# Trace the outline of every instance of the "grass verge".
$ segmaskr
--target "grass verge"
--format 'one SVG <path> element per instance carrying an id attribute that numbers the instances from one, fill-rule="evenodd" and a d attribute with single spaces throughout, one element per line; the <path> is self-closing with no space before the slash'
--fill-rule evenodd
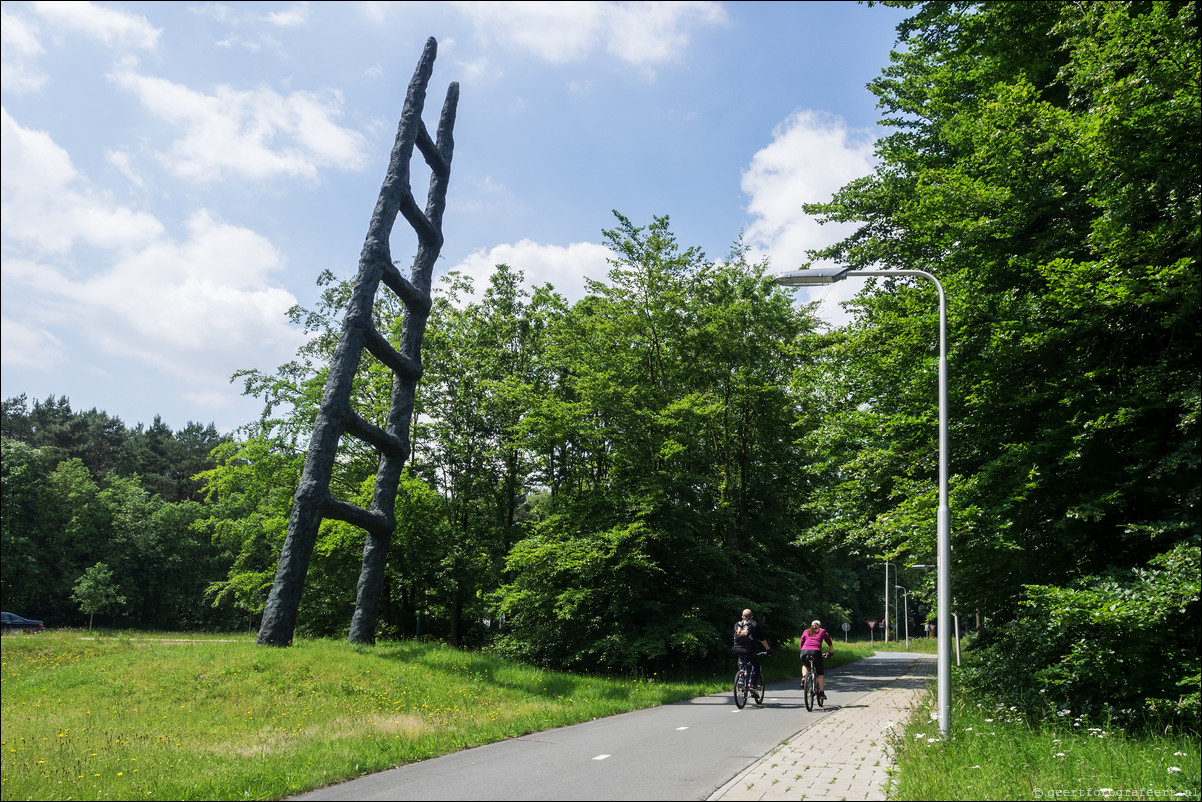
<path id="1" fill-rule="evenodd" d="M 1195 735 L 1131 735 L 1102 723 L 1066 715 L 1055 723 L 1030 724 L 1018 709 L 995 706 L 965 698 L 954 685 L 949 713 L 950 729 L 948 737 L 940 740 L 933 699 L 930 707 L 918 710 L 904 729 L 893 736 L 891 746 L 894 755 L 890 799 L 905 800 L 1070 800 L 1199 799 L 1199 740 Z"/>

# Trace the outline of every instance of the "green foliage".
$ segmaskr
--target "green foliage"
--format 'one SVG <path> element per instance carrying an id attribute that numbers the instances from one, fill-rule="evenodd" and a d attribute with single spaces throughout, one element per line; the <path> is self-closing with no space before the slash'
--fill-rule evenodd
<path id="1" fill-rule="evenodd" d="M 551 322 L 547 357 L 552 378 L 525 417 L 520 430 L 544 457 L 543 481 L 550 492 L 526 538 L 511 548 L 505 570 L 510 578 L 496 595 L 510 631 L 504 647 L 538 663 L 597 671 L 671 665 L 712 657 L 729 649 L 729 627 L 742 608 L 752 606 L 769 627 L 791 635 L 805 614 L 798 609 L 808 567 L 801 552 L 792 546 L 799 454 L 788 441 L 797 408 L 783 381 L 805 356 L 793 344 L 813 326 L 807 312 L 794 309 L 765 275 L 765 266 L 747 264 L 740 246 L 726 263 L 709 263 L 697 249 L 680 249 L 664 216 L 641 228 L 617 214 L 618 226 L 604 233 L 614 256 L 607 282 L 591 282 L 590 295 Z"/>
<path id="2" fill-rule="evenodd" d="M 0 505 L 0 534 L 4 559 L 0 563 L 0 581 L 5 609 L 13 611 L 42 609 L 48 596 L 47 590 L 59 580 L 52 561 L 44 559 L 45 555 L 55 551 L 61 530 L 52 516 L 47 514 L 57 509 L 52 503 L 53 495 L 48 485 L 49 468 L 42 452 L 23 443 L 4 438 L 0 443 L 3 449 L 0 467 L 2 474 L 2 499 Z"/>
<path id="3" fill-rule="evenodd" d="M 104 562 L 98 562 L 84 573 L 75 584 L 71 599 L 77 602 L 80 610 L 89 616 L 89 630 L 95 614 L 116 611 L 126 603 L 126 599 L 120 592 L 111 569 Z"/>
<path id="4" fill-rule="evenodd" d="M 211 579 L 204 591 L 214 607 L 229 607 L 252 615 L 261 612 L 272 581 L 285 533 L 292 495 L 299 478 L 303 457 L 275 446 L 261 437 L 252 437 L 245 441 L 224 444 L 213 452 L 217 466 L 199 475 L 206 489 L 206 515 L 195 523 L 195 527 L 232 558 L 227 575 Z"/>
<path id="5" fill-rule="evenodd" d="M 908 722 L 891 734 L 889 747 L 894 760 L 887 797 L 898 800 L 1011 800 L 1054 796 L 1058 791 L 1083 800 L 1113 800 L 1125 790 L 1143 795 L 1177 799 L 1197 799 L 1199 786 L 1198 740 L 1196 735 L 1153 732 L 1130 733 L 1114 726 L 1114 722 L 1077 715 L 1035 723 L 1018 711 L 994 701 L 982 701 L 953 682 L 949 737 L 942 739 L 930 708 L 918 707 Z"/>
<path id="6" fill-rule="evenodd" d="M 126 601 L 120 610 L 124 622 L 149 626 L 207 626 L 219 619 L 200 604 L 206 584 L 226 571 L 219 550 L 192 528 L 202 506 L 194 474 L 212 465 L 208 451 L 223 441 L 213 426 L 192 423 L 175 433 L 157 417 L 151 427 L 126 428 L 121 421 L 95 409 L 75 414 L 65 397 L 29 404 L 24 395 L 3 403 L 3 601 L 6 609 L 19 610 L 55 625 L 76 622 L 72 593 L 87 569 L 100 561 L 112 568 L 112 581 Z"/>
<path id="7" fill-rule="evenodd" d="M 1196 667 L 1202 618 L 1199 601 L 1202 565 L 1199 546 L 1183 544 L 1149 561 L 1149 568 L 1079 579 L 1070 586 L 1028 586 L 1020 613 L 982 643 L 972 666 L 963 672 L 965 685 L 975 693 L 995 695 L 1003 705 L 1017 704 L 1038 714 L 1053 710 L 1056 716 L 1081 715 L 1125 725 L 1174 725 L 1199 733 L 1199 687 Z"/>
<path id="8" fill-rule="evenodd" d="M 1200 527 L 1199 343 L 1202 273 L 1198 265 L 1202 195 L 1199 177 L 1200 59 L 1195 2 L 998 3 L 898 3 L 914 10 L 891 66 L 871 86 L 893 132 L 878 142 L 879 168 L 809 210 L 825 219 L 860 224 L 854 235 L 816 255 L 848 265 L 928 269 L 948 290 L 953 591 L 959 610 L 978 610 L 990 621 L 1019 620 L 1040 630 L 1067 622 L 1068 596 L 1088 610 L 1130 610 L 1131 572 L 1164 572 L 1156 556 L 1195 546 Z M 932 562 L 936 526 L 935 305 L 929 288 L 880 279 L 852 302 L 853 324 L 824 342 L 823 422 L 805 437 L 818 489 L 808 508 L 817 521 L 804 540 L 882 552 L 906 562 Z M 1143 648 L 1114 641 L 1100 623 L 1054 639 L 1025 673 L 1076 706 L 1103 705 L 1103 655 Z M 1156 706 L 1180 704 L 1179 683 L 1199 675 L 1197 642 L 1159 657 L 1167 676 L 1144 687 Z M 1153 617 L 1161 631 L 1197 632 L 1196 614 L 1176 605 Z M 1110 706 L 1135 704 L 1136 691 L 1123 688 Z M 1022 638 L 1017 623 L 994 638 Z M 1029 644 L 1019 640 L 1003 650 L 1016 655 Z"/>

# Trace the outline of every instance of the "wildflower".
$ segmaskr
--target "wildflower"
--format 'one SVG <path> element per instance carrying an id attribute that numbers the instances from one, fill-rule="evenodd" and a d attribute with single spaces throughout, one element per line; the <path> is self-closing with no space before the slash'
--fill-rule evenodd
<path id="1" fill-rule="evenodd" d="M 1064 757 L 1067 755 L 1063 752 L 1059 752 L 1054 755 L 1054 757 Z"/>
<path id="2" fill-rule="evenodd" d="M 1057 717 L 1063 717 L 1068 715 L 1072 712 L 1068 709 L 1064 709 L 1057 712 Z"/>
<path id="3" fill-rule="evenodd" d="M 1171 766 L 1167 768 L 1170 773 L 1183 771 L 1180 767 Z"/>
<path id="4" fill-rule="evenodd" d="M 1186 753 L 1179 751 L 1175 751 L 1177 752 L 1173 752 L 1174 756 L 1184 756 L 1187 754 Z"/>

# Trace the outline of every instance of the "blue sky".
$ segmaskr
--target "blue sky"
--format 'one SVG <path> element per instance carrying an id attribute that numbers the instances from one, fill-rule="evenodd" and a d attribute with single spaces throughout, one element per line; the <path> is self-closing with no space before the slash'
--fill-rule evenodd
<path id="1" fill-rule="evenodd" d="M 2 397 L 66 395 L 76 410 L 99 408 L 132 426 L 160 415 L 173 429 L 195 420 L 227 432 L 257 417 L 261 405 L 228 379 L 239 368 L 271 370 L 291 358 L 302 338 L 284 314 L 293 304 L 313 305 L 321 270 L 352 276 L 384 174 L 408 82 L 428 36 L 440 45 L 424 119 L 432 129 L 449 82 L 459 81 L 461 95 L 439 273 L 455 269 L 477 276 L 477 287 L 500 261 L 525 271 L 528 283 L 550 282 L 571 300 L 580 297 L 585 277 L 603 279 L 607 271 L 601 229 L 614 226 L 613 209 L 640 225 L 667 213 L 680 243 L 722 259 L 740 235 L 780 273 L 799 266 L 807 249 L 830 243 L 845 231 L 818 225 L 800 210 L 871 169 L 879 114 L 865 85 L 885 67 L 903 11 L 849 2 L 502 3 L 160 3 L 4 2 L 2 6 L 2 295 Z M 391 245 L 404 273 L 415 248 L 411 232 L 399 221 Z M 838 300 L 857 289 L 848 281 L 824 292 L 823 316 L 839 323 Z M 425 177 L 413 181 L 418 198 L 425 195 Z"/>

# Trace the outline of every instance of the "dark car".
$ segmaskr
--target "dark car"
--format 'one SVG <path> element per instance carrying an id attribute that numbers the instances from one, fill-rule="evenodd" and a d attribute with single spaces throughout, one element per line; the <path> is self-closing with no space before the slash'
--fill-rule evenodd
<path id="1" fill-rule="evenodd" d="M 14 614 L 3 611 L 0 615 L 0 624 L 2 624 L 2 631 L 6 633 L 19 631 L 30 632 L 40 632 L 44 631 L 44 623 L 39 620 L 30 620 Z"/>

